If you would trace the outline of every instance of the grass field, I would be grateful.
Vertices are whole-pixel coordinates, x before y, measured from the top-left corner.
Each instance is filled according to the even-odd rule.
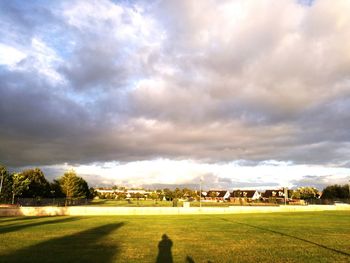
[[[350,262],[350,212],[339,211],[337,212],[286,213],[262,214],[167,216],[62,217],[39,217],[35,218],[19,217],[15,218],[7,217],[0,218],[0,262],[155,262],[162,262],[172,257],[174,262],[325,262]],[[161,238],[165,233],[171,241],[165,239],[157,249]]]

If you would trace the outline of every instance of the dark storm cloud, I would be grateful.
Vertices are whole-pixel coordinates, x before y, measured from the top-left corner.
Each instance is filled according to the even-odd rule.
[[[68,1],[49,5],[37,2],[22,6],[15,2],[1,2],[1,23],[0,49],[9,46],[24,54],[20,60],[0,66],[0,146],[0,160],[8,165],[51,164],[67,162],[77,164],[118,160],[126,162],[160,157],[174,159],[195,159],[211,163],[244,160],[255,163],[270,159],[310,164],[321,163],[343,165],[349,158],[350,98],[349,81],[350,67],[349,48],[350,34],[349,4],[343,1],[336,4],[320,0],[307,7],[300,5],[295,1],[262,2],[248,1],[210,1],[200,4],[196,1],[162,1],[148,5],[144,2],[124,4],[107,1]],[[227,186],[233,182],[217,181],[217,185]]]
[[[56,157],[61,162],[65,147],[69,153],[69,149],[75,139],[80,137],[83,130],[87,136],[90,132],[90,125],[88,113],[82,108],[71,100],[53,93],[47,92],[47,88],[51,85],[39,77],[35,78],[33,73],[21,72],[11,72],[1,71],[1,88],[0,92],[2,101],[0,107],[0,139],[2,147],[0,149],[2,160],[7,164],[13,165],[28,164],[32,162],[43,164],[57,162]],[[63,150],[60,154],[60,149]]]

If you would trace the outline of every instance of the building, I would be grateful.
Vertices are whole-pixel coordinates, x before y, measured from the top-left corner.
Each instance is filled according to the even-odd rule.
[[[210,190],[209,192],[208,190],[206,197],[205,195],[205,200],[218,201],[224,201],[229,199],[230,197],[230,192],[226,190]]]
[[[234,190],[230,195],[230,201],[232,202],[236,202],[238,198],[238,200],[243,198],[244,200],[249,201],[253,201],[258,200],[261,198],[261,194],[258,191],[254,190]]]

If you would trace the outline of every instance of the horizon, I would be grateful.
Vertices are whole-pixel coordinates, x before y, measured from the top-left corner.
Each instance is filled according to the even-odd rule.
[[[122,0],[82,1],[39,1],[30,2],[16,1],[0,1],[0,163],[14,172],[33,167],[41,168],[49,180],[62,175],[66,170],[73,169],[91,185],[194,185],[203,180],[208,188],[247,187],[256,189],[265,188],[311,186],[320,190],[330,184],[348,184],[350,177],[350,46],[350,1],[313,0],[257,1],[250,0],[204,1],[187,0],[173,1],[126,1]]]

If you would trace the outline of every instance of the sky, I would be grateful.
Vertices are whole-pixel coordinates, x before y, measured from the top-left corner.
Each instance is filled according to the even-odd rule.
[[[136,186],[165,185],[190,185],[197,188],[201,179],[205,188],[233,189],[313,186],[322,189],[325,185],[347,183],[350,177],[350,1],[346,0],[227,0],[217,1],[211,0],[99,1],[0,1],[0,163],[13,170],[40,167],[50,179],[60,176],[67,170],[73,168],[93,186],[114,185]]]

